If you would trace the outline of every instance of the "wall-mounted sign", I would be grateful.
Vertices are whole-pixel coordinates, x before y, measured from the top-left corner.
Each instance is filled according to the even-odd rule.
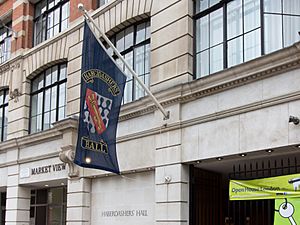
[[[141,209],[137,209],[135,210],[116,210],[102,211],[101,214],[102,217],[147,217],[148,215],[148,210]]]
[[[59,163],[57,164],[52,164],[44,166],[37,167],[31,168],[22,168],[20,171],[20,178],[27,178],[31,176],[32,175],[36,175],[49,173],[62,171],[66,170],[66,165],[63,163]]]
[[[64,163],[59,163],[61,164],[56,164],[43,166],[39,167],[31,168],[31,175],[35,175],[49,173],[61,171],[66,169],[66,167]]]

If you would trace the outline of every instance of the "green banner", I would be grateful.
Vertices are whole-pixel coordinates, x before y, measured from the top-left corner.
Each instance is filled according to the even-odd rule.
[[[260,179],[250,180],[231,180],[230,183],[229,194],[230,200],[244,200],[267,199],[280,199],[289,198],[300,197],[300,174],[295,174],[291,175],[281,176]]]
[[[298,198],[290,198],[288,199],[276,199],[275,202],[274,224],[275,225],[299,225],[300,223],[300,199]]]

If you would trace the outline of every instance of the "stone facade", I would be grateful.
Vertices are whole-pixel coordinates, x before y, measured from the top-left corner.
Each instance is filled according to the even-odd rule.
[[[189,190],[190,182],[189,165],[202,161],[204,170],[212,165],[220,169],[221,165],[210,164],[215,158],[222,157],[229,162],[237,162],[241,153],[252,154],[252,158],[268,157],[266,149],[278,149],[276,155],[298,154],[296,146],[300,144],[300,127],[287,122],[290,115],[299,115],[300,103],[300,43],[206,77],[198,80],[193,80],[193,0],[113,0],[98,9],[93,1],[88,8],[97,23],[109,36],[128,26],[144,19],[151,19],[151,77],[150,88],[166,110],[170,111],[170,119],[164,121],[162,115],[148,97],[123,105],[121,109],[117,140],[118,158],[123,177],[102,171],[76,167],[72,162],[72,155],[76,145],[80,95],[81,52],[83,35],[83,18],[77,13],[72,13],[72,22],[67,30],[34,47],[31,46],[29,29],[33,14],[30,8],[24,9],[31,1],[17,0],[7,2],[0,6],[0,17],[3,13],[3,7],[22,8],[27,13],[17,16],[13,13],[13,27],[20,35],[13,40],[16,46],[13,57],[0,66],[0,88],[9,87],[10,95],[8,110],[8,140],[0,143],[0,190],[7,193],[5,225],[29,225],[30,189],[45,188],[45,185],[54,186],[67,185],[67,206],[66,225],[94,225],[98,224],[123,225],[127,224],[188,225],[190,218]],[[30,100],[31,80],[40,72],[60,62],[67,62],[67,118],[54,124],[52,129],[29,135]],[[27,174],[34,168],[63,163],[61,159],[67,166],[66,170],[37,175]],[[121,217],[113,215],[113,211],[127,211],[128,216]],[[78,1],[72,0],[73,11]],[[23,23],[21,27],[17,29],[19,23]]]

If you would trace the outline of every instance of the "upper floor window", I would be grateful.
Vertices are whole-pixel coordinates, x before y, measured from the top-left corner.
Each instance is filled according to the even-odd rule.
[[[135,25],[130,26],[114,35],[111,39],[114,44],[121,54],[125,59],[132,67],[134,71],[138,74],[139,78],[143,81],[146,86],[150,87],[150,22],[146,21]],[[125,73],[131,76],[127,79],[124,92],[123,103],[127,103],[142,97],[146,94],[144,90],[131,75],[119,59],[116,59],[117,63],[119,63],[124,69]]]
[[[34,46],[52,37],[62,31],[69,27],[69,23],[70,7],[69,0],[42,0],[35,5],[34,29]]]
[[[99,7],[105,5],[103,4],[109,3],[107,2],[111,0],[98,0],[98,3]]]
[[[8,95],[9,97],[8,89],[5,89],[0,91],[0,114],[1,118],[0,123],[0,135],[1,141],[5,141],[7,138],[7,127],[8,117],[7,119],[8,111]]]
[[[6,61],[10,58],[11,50],[11,38],[12,36],[11,23],[9,23],[0,28],[0,63],[2,63]]]
[[[40,74],[32,81],[31,90],[31,99],[30,122],[30,132],[33,133],[48,129],[52,126],[52,123],[65,118],[66,102],[66,90],[67,72],[67,68],[66,64],[61,64],[52,67],[48,69]]]
[[[196,65],[196,78],[202,77],[250,60],[279,49],[290,45],[300,40],[298,33],[300,29],[300,2],[296,0],[234,0],[197,0],[195,4],[196,42],[196,49],[195,53]]]

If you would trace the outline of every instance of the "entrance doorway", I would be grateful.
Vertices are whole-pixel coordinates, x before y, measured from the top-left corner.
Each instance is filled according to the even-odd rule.
[[[31,191],[31,195],[30,218],[30,225],[66,225],[66,199],[67,201],[66,187],[55,187],[57,188],[40,189]]]
[[[297,156],[279,159],[275,158],[266,160],[261,159],[245,161],[241,163],[233,163],[230,170],[217,171],[207,170],[208,167],[202,166],[202,169],[191,164],[190,171],[190,225],[273,225],[274,219],[275,199],[265,200],[231,201],[229,201],[229,183],[230,179],[241,180],[247,180],[286,175],[291,174],[300,173],[300,155]]]

